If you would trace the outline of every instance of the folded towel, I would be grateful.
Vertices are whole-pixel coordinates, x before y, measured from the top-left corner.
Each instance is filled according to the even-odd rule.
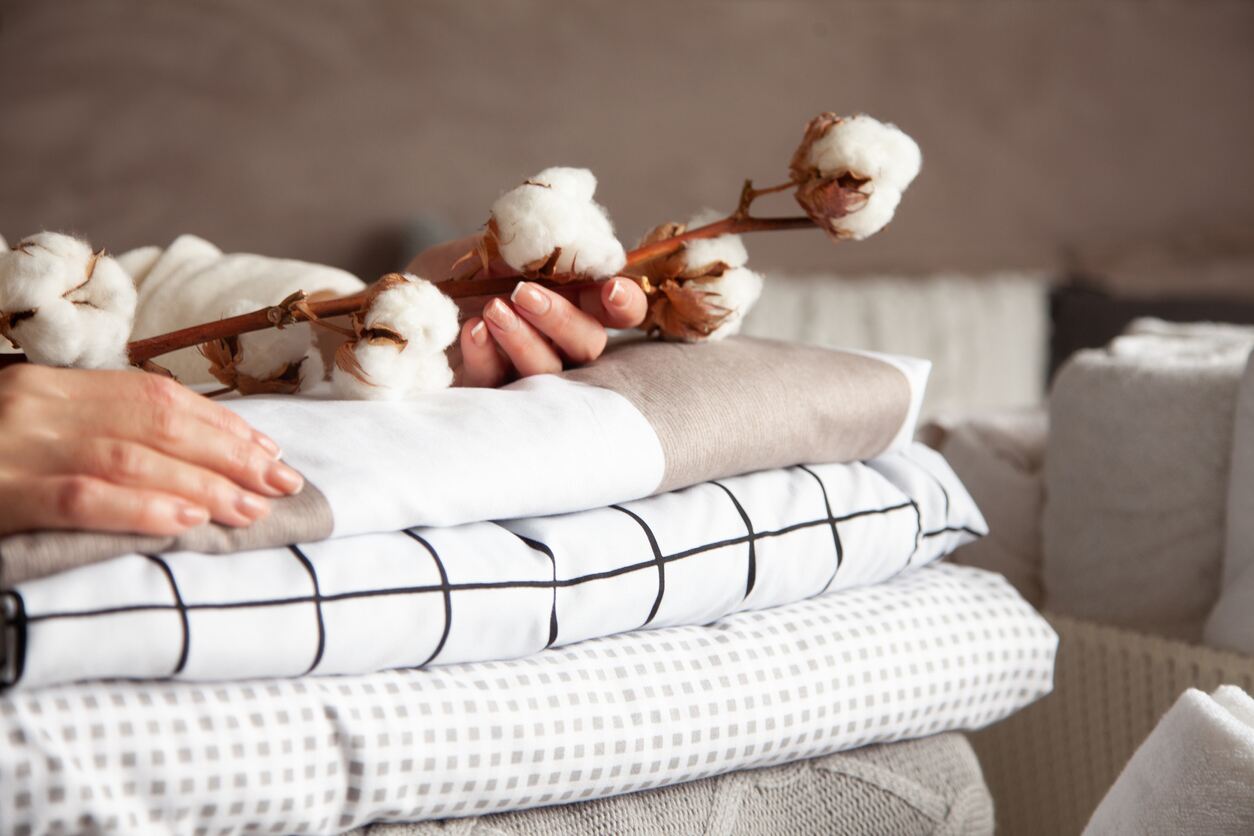
[[[929,366],[925,361],[735,338],[717,343],[682,345],[645,340],[618,345],[593,365],[562,374],[528,378],[499,390],[452,389],[407,402],[332,401],[316,397],[257,396],[228,401],[229,406],[280,444],[289,463],[308,478],[302,495],[276,502],[269,518],[244,530],[205,525],[175,538],[146,538],[78,532],[44,532],[11,536],[0,542],[0,581],[7,586],[93,561],[126,554],[183,551],[222,553],[367,533],[570,512],[628,501],[712,479],[797,464],[859,461],[906,446],[913,434]]]
[[[198,680],[372,672],[380,669],[517,658],[554,646],[636,629],[706,623],[734,612],[780,606],[827,591],[875,584],[938,559],[986,530],[978,509],[940,455],[922,445],[863,464],[817,465],[753,473],[621,505],[559,516],[340,538],[306,545],[220,556],[179,553],[163,557],[132,555],[25,583],[5,594],[0,645],[11,648],[0,682],[28,687],[96,678],[166,678]]]
[[[1043,518],[1043,579],[1046,607],[1054,611],[1192,641],[1201,640],[1204,621],[1218,596],[1236,391],[1252,341],[1247,334],[1220,326],[1176,326],[1143,321],[1105,349],[1080,351],[1058,372],[1050,402],[1050,429],[1044,466],[1046,495]]]
[[[337,296],[351,294],[366,286],[360,279],[340,269],[313,263],[248,254],[226,254],[209,242],[192,235],[179,236],[168,248],[146,247],[124,253],[118,260],[136,282],[139,295],[132,338],[141,339],[235,314],[233,306],[244,300],[260,306],[278,303],[296,291]],[[158,362],[187,384],[212,383],[208,361],[193,347],[156,358]]]
[[[1246,836],[1254,831],[1254,700],[1237,686],[1222,686],[1209,696],[1196,689],[1186,690],[1136,751],[1097,809],[1084,832],[1088,836],[1149,836],[1193,833],[1211,836]]]
[[[1237,399],[1226,512],[1226,530],[1219,597],[1205,625],[1204,640],[1210,645],[1254,656],[1254,390],[1254,356],[1242,375]]]
[[[953,557],[954,562],[1002,573],[1031,604],[1041,604],[1041,512],[1045,496],[1041,471],[1047,434],[1047,416],[1042,409],[997,411],[967,416],[948,415],[934,419],[920,429],[919,439],[941,453],[978,504],[989,524],[989,535],[960,548]]]

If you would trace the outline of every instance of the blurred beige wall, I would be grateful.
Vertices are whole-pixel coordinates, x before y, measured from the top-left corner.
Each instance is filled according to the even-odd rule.
[[[754,260],[761,268],[858,272],[1060,266],[1069,253],[1114,243],[1162,240],[1185,231],[1254,230],[1254,3],[1245,0],[1048,2],[1044,0],[741,0],[737,2],[441,2],[292,0],[196,2],[0,0],[0,233],[14,237],[42,228],[73,229],[116,251],[193,230],[225,247],[325,261],[369,274],[394,267],[393,233],[416,215],[442,219],[455,229],[473,229],[501,189],[552,163],[590,166],[624,238],[705,205],[731,208],[741,179],[780,180],[807,117],[821,110],[867,111],[905,127],[924,148],[925,167],[890,229],[869,243],[833,248],[817,234],[788,233],[753,242]]]

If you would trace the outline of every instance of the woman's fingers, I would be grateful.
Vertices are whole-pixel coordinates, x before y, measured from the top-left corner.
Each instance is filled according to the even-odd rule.
[[[553,348],[534,327],[520,317],[511,306],[499,299],[493,299],[484,309],[484,319],[490,334],[504,352],[520,376],[529,376],[548,373],[556,373],[562,371],[562,361]]]
[[[546,337],[572,362],[579,364],[590,362],[600,356],[606,345],[607,337],[604,327],[595,319],[558,294],[530,282],[520,282],[513,291],[511,299],[517,312]]]
[[[258,445],[276,457],[280,451],[276,443],[261,433],[254,430],[234,412],[195,393],[171,379],[157,375],[131,371],[90,371],[67,369],[54,369],[33,364],[24,364],[6,371],[16,388],[40,395],[53,395],[78,402],[86,400],[109,401],[110,409],[120,401],[137,402],[161,410],[185,415]]]
[[[74,529],[132,532],[157,536],[171,536],[207,522],[211,516],[205,507],[162,492],[125,487],[84,475],[40,477],[21,483],[9,483],[0,492],[5,512],[0,527],[9,532],[43,528]]]
[[[139,443],[105,438],[94,438],[77,441],[64,441],[58,447],[55,462],[46,461],[42,467],[51,475],[89,477],[121,487],[156,492],[180,498],[190,504],[207,509],[212,519],[225,525],[246,526],[270,513],[270,500],[242,488],[230,480],[211,471],[165,455]],[[40,466],[36,463],[30,463],[31,470]]]
[[[461,386],[490,388],[500,386],[506,381],[509,370],[508,364],[490,335],[486,324],[482,318],[475,317],[467,321],[463,326],[460,339],[460,345],[462,356]]]
[[[303,487],[303,479],[294,469],[279,461],[269,449],[251,440],[245,440],[224,429],[207,424],[181,411],[139,402],[120,402],[101,410],[93,422],[93,429],[99,436],[142,444],[173,458],[206,469],[229,479],[239,486],[250,491],[272,497],[296,493]],[[48,417],[49,426],[61,431],[62,437],[73,437],[73,427],[62,427],[68,416],[54,414]]]
[[[647,298],[638,284],[629,278],[617,277],[603,283],[597,287],[587,288],[580,293],[580,307],[607,328],[624,329],[634,328],[642,323],[647,312]]]

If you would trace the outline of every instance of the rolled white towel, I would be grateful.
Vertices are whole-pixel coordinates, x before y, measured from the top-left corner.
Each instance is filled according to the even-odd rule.
[[[1043,578],[1046,607],[1054,611],[1196,642],[1201,640],[1204,623],[1219,594],[1234,408],[1238,384],[1254,337],[1226,327],[1169,325],[1141,322],[1105,349],[1080,351],[1058,372],[1050,399],[1050,430],[1044,466],[1046,497],[1043,516]]]
[[[276,304],[298,289],[310,294],[325,292],[336,296],[354,293],[365,286],[360,279],[340,269],[313,263],[248,254],[226,254],[209,242],[192,235],[182,235],[160,253],[149,247],[124,254],[118,259],[131,273],[138,286],[138,301],[132,338],[140,339],[224,317],[240,299],[252,299],[264,304]],[[193,347],[156,358],[158,363],[173,372],[181,381],[192,384],[213,382],[207,360]]]
[[[1254,699],[1238,687],[1225,684],[1209,695],[1195,689],[1186,690],[1136,751],[1089,821],[1084,836],[1149,836],[1193,833],[1211,836],[1243,836],[1254,832]]]

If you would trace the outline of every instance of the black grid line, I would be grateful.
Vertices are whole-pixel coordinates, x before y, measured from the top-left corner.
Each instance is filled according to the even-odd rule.
[[[555,555],[549,546],[541,542],[510,532],[529,547],[546,555],[551,562],[553,582],[549,636],[545,648],[551,647],[556,641],[558,636],[557,599],[557,564]]]
[[[316,650],[313,660],[303,675],[307,675],[313,672],[321,662],[325,650],[326,640],[326,629],[322,606],[322,598],[317,573],[311,561],[298,546],[292,545],[288,547],[291,553],[298,559],[310,576],[313,590],[312,601],[315,607],[318,630],[318,641]]]
[[[829,578],[822,588],[822,592],[827,592],[836,578],[843,561],[843,545],[840,536],[837,522],[833,517],[828,493],[825,484],[819,475],[804,465],[798,465],[799,469],[808,474],[817,482],[822,494],[826,514],[831,521],[831,529],[835,550],[835,565]]]
[[[14,643],[13,653],[14,657],[12,667],[13,671],[12,678],[8,680],[0,680],[0,689],[14,686],[20,681],[24,672],[27,643],[27,631],[28,619],[24,599],[20,592],[15,589],[1,590],[0,594],[9,596],[13,602],[13,614],[8,618],[9,626],[13,633]],[[8,667],[7,660],[8,647],[5,650],[4,667]]]
[[[169,583],[180,619],[182,632],[181,647],[176,663],[170,675],[175,676],[184,670],[189,657],[190,645],[190,625],[188,613],[174,574],[165,559],[155,554],[143,554],[147,558],[158,566]]]
[[[444,648],[451,631],[452,611],[452,590],[444,564],[437,551],[427,540],[410,529],[406,529],[402,532],[419,543],[427,550],[434,562],[441,579],[441,583],[439,588],[442,592],[445,616],[442,634],[435,648],[426,660],[421,663],[418,667],[424,667],[432,662]]]
[[[748,548],[746,588],[743,598],[747,598],[752,591],[756,580],[756,536],[752,522],[742,504],[732,491],[720,482],[711,480],[711,484],[721,489],[729,498],[745,525]],[[830,508],[827,513],[830,515]]]
[[[658,572],[658,588],[655,600],[649,613],[642,626],[646,626],[651,623],[659,610],[665,593],[665,567],[666,561],[662,555],[654,533],[651,528],[640,516],[620,505],[611,505],[611,507],[625,514],[633,519],[641,526],[653,553]]]
[[[950,533],[965,533],[977,538],[985,536],[987,532],[974,529],[968,526],[949,526],[924,532],[922,536],[925,539]]]
[[[525,580],[479,581],[449,583],[442,564],[432,547],[411,530],[401,532],[425,545],[434,558],[444,583],[380,588],[322,595],[319,600],[325,603],[356,599],[428,593],[445,593],[447,611],[451,611],[450,592],[518,588],[566,588],[623,575],[727,547],[745,543],[749,538],[742,536],[714,542],[661,557],[570,578],[530,581]],[[906,501],[894,505],[853,512],[836,517],[828,517],[792,524],[779,529],[757,532],[754,537],[759,540],[785,535],[796,531],[868,516],[883,514],[914,507],[914,503]],[[173,609],[171,604],[135,604],[76,611],[56,611],[25,616],[30,623],[56,619],[100,616],[143,611],[155,611]],[[244,609],[314,602],[311,595],[238,601],[189,603],[184,606],[190,611]]]

